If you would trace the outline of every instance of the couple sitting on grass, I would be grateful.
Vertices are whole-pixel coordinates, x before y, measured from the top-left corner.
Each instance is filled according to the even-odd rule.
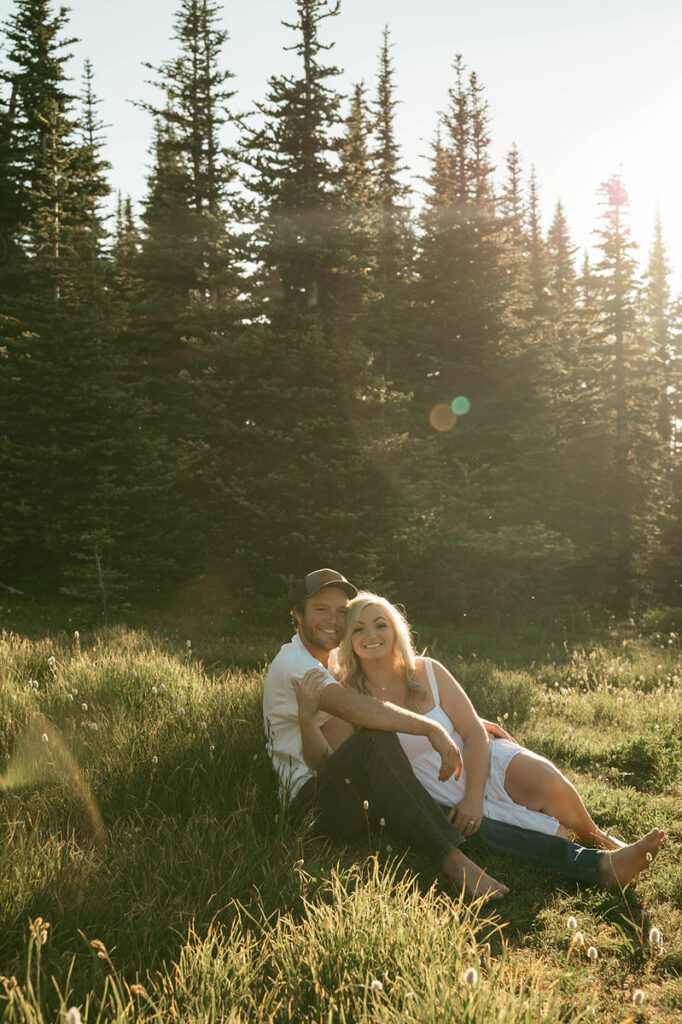
[[[510,890],[463,854],[461,845],[474,834],[484,845],[565,877],[615,888],[626,886],[655,858],[665,836],[658,828],[627,846],[597,828],[574,787],[551,762],[519,746],[498,725],[480,719],[463,689],[442,665],[428,657],[417,657],[405,618],[391,603],[371,593],[361,593],[336,570],[322,569],[307,574],[296,595],[293,608],[298,630],[290,643],[284,645],[270,666],[264,688],[264,717],[270,755],[292,815],[298,822],[312,815],[317,833],[339,841],[350,841],[366,834],[367,819],[426,855],[458,886],[487,899],[502,899]],[[570,830],[583,845],[568,840]]]

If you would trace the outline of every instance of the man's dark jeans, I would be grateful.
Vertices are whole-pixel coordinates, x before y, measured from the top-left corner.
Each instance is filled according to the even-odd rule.
[[[395,734],[387,732],[361,729],[344,742],[318,769],[317,775],[306,781],[292,801],[291,810],[296,818],[301,818],[312,812],[317,833],[339,841],[350,841],[367,834],[368,822],[375,827],[383,820],[390,833],[428,856],[439,866],[449,851],[462,844],[463,838],[415,777],[408,760]]]
[[[447,809],[437,805],[415,776],[395,733],[361,729],[340,746],[322,765],[316,774],[302,786],[292,802],[291,813],[299,820],[312,813],[316,832],[338,841],[350,841],[366,835],[368,822],[375,827],[383,820],[388,831],[431,859],[439,866],[448,852],[463,843],[464,839],[447,817]],[[597,850],[581,847],[567,840],[485,818],[475,837],[488,848],[510,854],[541,869],[573,879],[594,883],[602,852]]]

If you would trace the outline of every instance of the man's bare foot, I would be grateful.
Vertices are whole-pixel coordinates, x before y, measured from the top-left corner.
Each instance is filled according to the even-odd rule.
[[[509,888],[496,880],[462,853],[460,849],[456,848],[448,853],[441,866],[444,873],[459,886],[464,885],[465,889],[470,895],[480,898],[499,900],[509,893]]]
[[[597,880],[602,884],[610,888],[622,889],[650,864],[657,855],[666,835],[663,830],[655,828],[638,841],[613,852],[607,852],[601,859],[597,872]]]

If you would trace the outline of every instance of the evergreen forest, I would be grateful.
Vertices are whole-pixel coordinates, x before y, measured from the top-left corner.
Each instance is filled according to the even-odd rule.
[[[117,195],[107,159],[95,68],[87,63],[79,80],[72,67],[68,11],[45,0],[13,0],[0,45],[0,585],[5,598],[72,601],[106,619],[132,608],[195,600],[204,582],[224,611],[254,614],[280,601],[295,577],[330,564],[355,581],[407,602],[412,615],[433,620],[486,619],[572,605],[624,613],[647,606],[681,604],[682,537],[680,297],[673,293],[664,225],[653,223],[649,252],[637,252],[629,229],[627,184],[618,173],[599,184],[594,256],[582,255],[561,202],[548,225],[540,215],[541,184],[515,145],[502,166],[493,166],[486,88],[462,56],[453,55],[451,86],[433,120],[428,173],[421,182],[405,164],[398,135],[395,57],[389,29],[376,42],[376,66],[346,95],[333,38],[339,0],[287,0],[286,20],[298,70],[271,76],[256,107],[243,111],[238,82],[224,61],[229,13],[212,0],[176,0],[171,58],[150,69],[156,102],[144,104],[149,117],[149,175],[144,196]]]

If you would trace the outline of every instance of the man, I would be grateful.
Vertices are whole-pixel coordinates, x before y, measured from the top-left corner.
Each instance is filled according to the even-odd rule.
[[[318,831],[339,840],[351,840],[365,833],[368,815],[374,822],[387,821],[392,831],[433,860],[448,877],[471,892],[498,900],[510,891],[464,855],[460,848],[464,838],[416,779],[395,732],[425,735],[441,756],[441,779],[460,775],[460,753],[444,729],[433,720],[342,687],[328,669],[330,656],[344,633],[346,604],[358,591],[343,575],[329,568],[309,572],[296,592],[293,610],[298,628],[291,642],[284,645],[270,666],[264,689],[263,709],[269,752],[280,780],[280,788],[297,818],[314,811]],[[578,880],[613,886],[626,885],[658,851],[664,835],[655,829],[640,841],[612,854],[578,846],[566,840],[484,818],[476,837],[490,848],[511,853],[535,866]],[[360,728],[334,752],[327,748],[326,740],[315,730],[316,739],[304,741],[324,744],[325,750],[306,750],[299,723],[297,689],[303,676],[316,671],[322,684],[317,715],[318,725],[334,715]],[[317,764],[323,755],[322,766],[313,774],[305,758]]]

